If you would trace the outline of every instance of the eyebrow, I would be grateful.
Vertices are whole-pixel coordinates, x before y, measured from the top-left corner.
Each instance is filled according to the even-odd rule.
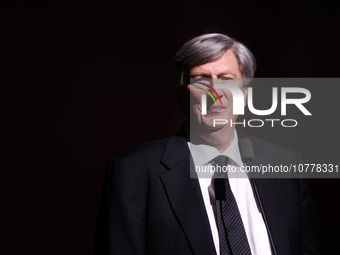
[[[211,77],[210,73],[206,73],[203,72],[199,73],[190,74],[190,77],[193,78],[199,76],[207,78]],[[217,73],[217,77],[220,77],[224,75],[234,75],[232,76],[236,77],[235,73],[228,71],[224,71]]]

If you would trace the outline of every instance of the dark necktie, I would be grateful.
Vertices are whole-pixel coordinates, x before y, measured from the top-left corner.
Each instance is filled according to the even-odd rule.
[[[214,183],[216,203],[216,211],[220,244],[220,255],[251,255],[249,244],[247,239],[244,227],[238,207],[230,186],[229,181],[227,177],[227,173],[221,174],[215,172],[214,179]],[[227,167],[229,159],[227,156],[219,156],[215,158],[214,157],[212,165],[217,169],[217,164],[221,170],[223,166]]]

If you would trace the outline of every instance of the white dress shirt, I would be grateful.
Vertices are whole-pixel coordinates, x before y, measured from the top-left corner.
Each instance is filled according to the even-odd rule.
[[[238,206],[245,229],[251,252],[254,255],[271,255],[271,249],[267,231],[262,215],[258,207],[253,191],[251,183],[246,174],[242,174],[243,176],[238,175],[238,178],[229,178],[230,186]],[[224,155],[229,157],[229,164],[238,167],[243,165],[239,149],[236,129],[234,133],[234,138],[230,146],[222,154],[214,147],[208,145],[188,143],[195,166],[209,165],[212,159],[220,155]],[[214,180],[211,178],[199,178],[199,182],[212,233],[213,239],[217,254],[220,255],[219,238],[215,210],[215,194],[212,181]]]

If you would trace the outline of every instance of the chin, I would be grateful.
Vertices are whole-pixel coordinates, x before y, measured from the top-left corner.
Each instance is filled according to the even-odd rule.
[[[215,126],[214,127],[213,122],[209,123],[205,123],[201,126],[201,130],[206,130],[210,132],[213,131],[217,131],[222,129],[226,127],[228,125],[226,124],[218,124]]]

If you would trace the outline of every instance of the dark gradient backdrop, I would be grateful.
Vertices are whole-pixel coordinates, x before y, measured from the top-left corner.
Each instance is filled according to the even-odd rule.
[[[0,254],[68,255],[92,253],[94,224],[99,202],[105,168],[110,158],[117,153],[134,145],[171,135],[180,127],[184,120],[176,101],[173,87],[170,81],[170,71],[172,58],[177,49],[187,40],[204,32],[217,31],[225,32],[247,44],[256,57],[258,64],[257,77],[339,77],[340,38],[338,9],[331,1],[317,0],[304,3],[300,1],[232,1],[222,1],[186,2],[174,1],[89,3],[72,1],[2,1],[1,6],[1,56],[2,68],[0,98],[0,147],[1,151],[0,172],[1,201],[0,220]],[[324,158],[333,158],[337,160],[339,135],[338,112],[339,88],[330,101],[326,94],[317,95],[323,100],[311,102],[314,106],[324,110],[326,101],[329,113],[316,120],[318,126],[308,133],[301,131],[294,134],[294,140],[266,133],[268,139],[293,149],[298,149],[307,161],[319,155]],[[311,181],[322,225],[326,255],[338,252],[339,207],[340,181],[327,179]],[[315,147],[313,155],[305,153]],[[303,143],[298,140],[299,135],[303,137]],[[265,135],[258,130],[259,137]]]

